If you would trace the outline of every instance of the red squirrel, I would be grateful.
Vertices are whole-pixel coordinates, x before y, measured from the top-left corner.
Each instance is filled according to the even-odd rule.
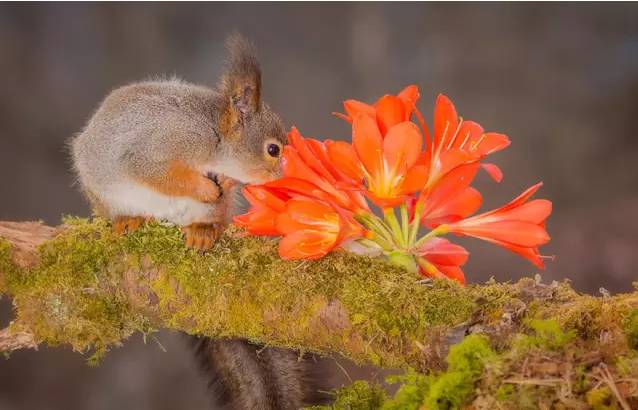
[[[227,224],[235,206],[233,187],[236,181],[244,183],[261,183],[280,175],[280,158],[286,137],[281,120],[261,99],[261,73],[259,64],[249,43],[237,35],[227,41],[231,56],[228,70],[221,78],[216,90],[175,79],[135,83],[116,89],[107,96],[83,130],[72,142],[73,163],[81,186],[95,213],[113,219],[115,231],[122,233],[135,230],[147,219],[165,220],[182,227],[187,245],[203,250],[209,249]]]
[[[281,119],[261,99],[261,70],[252,46],[239,35],[228,40],[230,55],[229,67],[214,90],[175,79],[135,83],[115,90],[108,95],[81,133],[72,140],[73,163],[82,189],[97,215],[112,219],[114,230],[123,234],[134,231],[147,219],[169,221],[183,228],[187,246],[208,251],[237,210],[237,183],[260,183],[280,176],[280,159],[286,139]],[[243,340],[193,338],[202,368],[210,375],[210,384],[218,408],[241,410],[291,410],[325,401],[326,396],[320,393],[310,374],[317,369],[293,351],[255,346]]]

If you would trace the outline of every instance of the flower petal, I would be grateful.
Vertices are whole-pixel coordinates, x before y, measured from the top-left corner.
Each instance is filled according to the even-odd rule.
[[[376,113],[374,107],[368,104],[355,100],[352,99],[344,101],[343,105],[347,115],[352,121],[357,115],[361,114],[369,116],[374,118]]]
[[[552,211],[552,202],[544,199],[536,199],[501,214],[500,217],[510,220],[515,220],[529,222],[537,224],[541,224],[548,218]]]
[[[408,116],[405,120],[409,120],[409,115],[411,114],[417,102],[420,97],[419,88],[415,85],[409,85],[402,90],[397,96],[402,100],[406,108],[406,112]]]
[[[283,260],[310,259],[317,259],[324,256],[334,248],[336,241],[336,235],[332,236],[316,230],[298,230],[284,237],[279,244],[279,254]]]
[[[288,141],[296,150],[302,160],[319,175],[331,183],[335,183],[336,181],[335,177],[331,174],[317,157],[317,156],[309,144],[310,138],[307,139],[303,137],[295,127],[293,127],[288,134]]]
[[[408,194],[416,192],[422,190],[427,182],[429,169],[424,166],[414,166],[407,171],[401,186],[400,194]]]
[[[434,120],[434,146],[437,147],[444,144],[451,139],[453,135],[457,130],[459,123],[458,115],[454,106],[450,99],[441,93],[437,98],[435,105]]]
[[[452,148],[461,149],[466,149],[484,133],[484,129],[477,123],[473,121],[463,121],[459,128],[455,139],[452,145]]]
[[[383,139],[374,118],[360,114],[354,118],[352,130],[352,136],[353,146],[358,157],[367,171],[373,178],[383,172]]]
[[[254,185],[247,185],[243,191],[244,195],[249,203],[254,206],[264,205],[278,212],[283,212],[285,209],[286,202],[289,198],[285,194],[274,191],[264,186]]]
[[[332,142],[326,143],[327,154],[332,164],[339,171],[352,180],[361,183],[364,176],[361,163],[354,148],[351,144],[341,141]]]
[[[419,199],[424,205],[422,216],[426,217],[431,213],[453,200],[471,184],[475,177],[478,171],[479,163],[472,163],[458,166],[449,172],[440,179],[426,191],[422,193]]]
[[[421,220],[423,225],[430,228],[434,228],[442,224],[447,224],[456,222],[461,220],[476,212],[480,207],[482,203],[482,196],[475,188],[469,187],[448,201],[441,204],[423,216]]]
[[[422,138],[418,128],[413,122],[405,121],[394,126],[389,130],[383,142],[383,152],[385,160],[389,169],[402,173],[406,170],[414,166],[421,153],[422,143]]]
[[[472,141],[469,143],[469,147],[464,147],[476,156],[482,157],[501,150],[510,145],[510,140],[506,135],[497,133],[490,132],[481,135],[476,141]]]
[[[453,229],[450,231],[482,239],[490,238],[503,243],[506,248],[508,244],[525,247],[536,247],[544,244],[548,242],[550,238],[546,231],[543,227],[531,222],[505,220],[471,225],[464,225],[459,229]]]
[[[481,166],[495,182],[499,183],[502,181],[503,177],[503,173],[500,168],[496,165],[491,163],[483,163],[485,164],[481,164]]]
[[[286,211],[277,218],[277,229],[284,234],[289,234],[302,229],[313,229],[320,230],[327,234],[334,234],[336,236],[339,230],[339,215],[327,204],[318,200],[306,199],[291,199],[286,206]]]
[[[425,243],[421,248],[417,250],[417,254],[424,257],[429,261],[437,265],[443,265],[460,266],[465,264],[469,256],[469,253],[466,249],[459,245],[452,243],[446,239],[440,238],[433,238]]]
[[[395,125],[407,120],[407,114],[404,102],[398,97],[390,95],[385,95],[377,101],[375,105],[377,122],[381,131],[382,135],[385,135],[389,129]]]
[[[464,272],[459,266],[453,266],[441,265],[437,267],[446,278],[454,280],[462,284],[466,284]]]

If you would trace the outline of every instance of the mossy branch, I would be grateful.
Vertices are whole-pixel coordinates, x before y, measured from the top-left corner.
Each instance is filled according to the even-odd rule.
[[[599,297],[578,294],[566,283],[543,284],[532,278],[513,283],[461,286],[448,281],[423,281],[380,260],[338,252],[316,261],[282,261],[277,255],[274,240],[243,236],[241,232],[230,228],[209,253],[202,255],[185,248],[179,229],[155,224],[123,237],[113,234],[107,220],[67,219],[62,227],[52,228],[39,223],[0,223],[0,291],[12,297],[16,318],[0,338],[0,352],[44,343],[69,345],[78,352],[92,351],[96,358],[137,331],[147,333],[162,328],[213,337],[240,337],[264,344],[326,354],[339,354],[360,363],[371,363],[382,367],[409,368],[421,373],[445,369],[448,349],[469,334],[483,334],[498,354],[512,354],[513,349],[526,356],[537,350],[554,352],[568,345],[575,347],[567,361],[571,367],[607,365],[616,375],[618,355],[629,359],[638,342],[638,293]],[[497,386],[535,377],[534,372],[519,368],[500,369]],[[459,379],[476,382],[483,367]]]

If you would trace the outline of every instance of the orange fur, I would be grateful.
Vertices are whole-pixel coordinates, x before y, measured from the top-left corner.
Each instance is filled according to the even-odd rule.
[[[212,203],[217,202],[222,193],[221,189],[216,183],[187,165],[184,162],[175,160],[169,166],[165,176],[156,178],[151,180],[144,181],[147,185],[163,194],[171,196],[183,196],[190,197],[198,201],[203,202]]]
[[[113,229],[115,233],[122,235],[129,233],[131,233],[140,228],[143,224],[152,220],[152,218],[142,217],[137,217],[121,216],[115,218],[113,222]]]
[[[215,224],[196,223],[183,227],[182,230],[185,236],[187,246],[201,251],[205,251],[211,249],[215,241],[220,237],[224,227],[222,224]]]

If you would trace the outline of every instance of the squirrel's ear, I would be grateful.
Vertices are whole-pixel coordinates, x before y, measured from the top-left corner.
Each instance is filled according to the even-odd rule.
[[[229,66],[226,72],[222,77],[218,88],[224,101],[223,108],[223,114],[228,125],[233,129],[237,125],[242,125],[247,118],[259,111],[261,104],[261,70],[252,45],[239,34],[232,34],[225,43],[230,54]]]

